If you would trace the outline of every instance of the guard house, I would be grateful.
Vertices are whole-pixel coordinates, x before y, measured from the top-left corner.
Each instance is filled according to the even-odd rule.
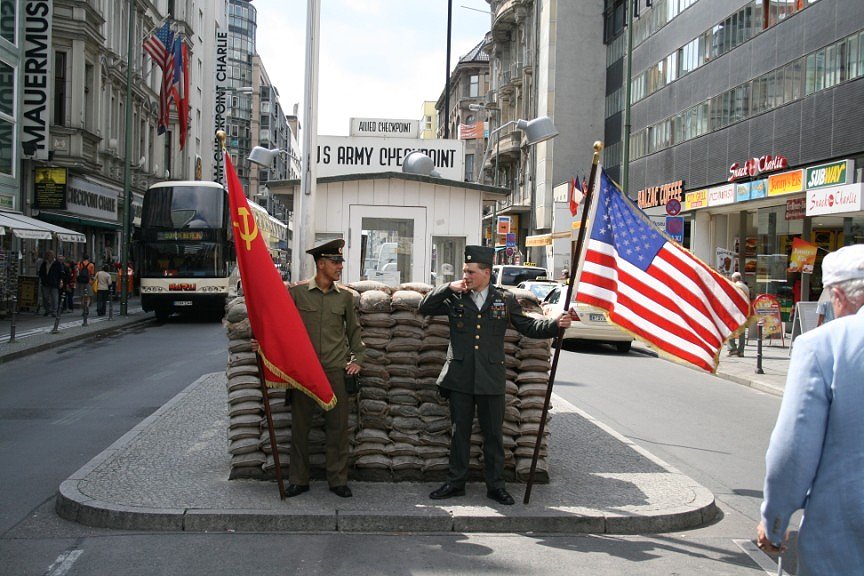
[[[375,280],[393,286],[406,282],[422,282],[436,285],[460,278],[465,245],[488,244],[491,240],[482,237],[482,221],[484,205],[506,197],[508,189],[404,172],[375,172],[318,177],[315,192],[315,242],[338,238],[345,239],[345,259],[342,282],[349,283],[364,280]],[[267,182],[270,193],[278,197],[287,205],[294,206],[295,222],[299,213],[300,180]],[[292,258],[307,257],[292,254]],[[294,226],[293,234],[300,233]]]

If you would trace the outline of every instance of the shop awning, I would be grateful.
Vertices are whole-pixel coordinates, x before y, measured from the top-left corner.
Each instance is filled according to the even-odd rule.
[[[8,231],[17,237],[23,239],[41,239],[48,240],[55,238],[63,242],[86,243],[86,237],[81,233],[53,224],[25,216],[21,213],[0,211],[0,234],[4,234]]]

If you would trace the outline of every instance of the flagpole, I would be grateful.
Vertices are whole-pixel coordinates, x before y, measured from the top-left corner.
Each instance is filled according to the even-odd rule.
[[[569,312],[570,305],[576,278],[577,265],[582,254],[587,227],[587,222],[594,196],[593,191],[596,178],[600,154],[603,148],[603,142],[597,141],[593,145],[594,151],[587,189],[582,192],[585,196],[576,245],[571,257],[571,272],[568,282],[566,297],[563,301],[565,312]],[[523,504],[529,503],[535,473],[549,409],[564,333],[564,328],[559,328],[558,335],[555,341],[555,349],[545,396],[538,434],[536,439],[524,497]]]
[[[277,441],[276,436],[271,408],[269,400],[269,395],[265,380],[265,373],[260,348],[256,356],[259,373],[259,377],[268,429],[268,433],[274,462],[276,476],[280,499],[284,500],[286,496]],[[290,390],[286,390],[286,394],[290,393]]]

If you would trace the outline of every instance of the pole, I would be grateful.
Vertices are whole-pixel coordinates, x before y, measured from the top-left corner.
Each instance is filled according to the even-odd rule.
[[[444,139],[449,139],[450,99],[450,75],[451,43],[452,17],[452,0],[448,0],[447,25],[446,58],[445,95],[444,106],[445,121],[444,124]]]
[[[135,3],[131,0],[129,1],[127,53],[127,63],[125,107],[124,200],[122,231],[121,268],[120,273],[121,288],[120,315],[125,317],[128,312],[128,282],[127,278],[130,243],[131,179],[132,115],[132,61],[135,7]]]
[[[622,146],[622,162],[621,166],[622,172],[622,190],[625,195],[628,194],[629,172],[629,158],[630,154],[629,143],[631,128],[631,107],[630,103],[631,95],[632,67],[633,15],[633,7],[636,0],[633,0],[626,5],[627,15],[627,33],[625,79],[625,87],[624,130]]]
[[[297,199],[297,208],[300,218],[295,220],[294,243],[292,264],[295,269],[292,273],[292,278],[296,281],[312,276],[312,268],[308,258],[304,257],[305,252],[314,245],[315,237],[314,219],[316,178],[318,65],[320,18],[320,0],[307,0],[307,37],[305,63],[304,106],[304,119],[306,126],[303,135],[303,170],[301,174],[301,191]]]
[[[596,178],[600,153],[603,147],[602,142],[598,141],[594,143],[594,151],[588,185],[586,193],[576,245],[571,258],[571,272],[564,302],[564,311],[568,313],[573,292],[576,276],[577,264],[583,248],[586,233],[588,216],[594,197],[593,191]],[[555,343],[555,349],[549,377],[539,429],[533,452],[523,504],[529,504],[533,481],[546,422],[562,344],[564,330],[560,328]]]
[[[500,142],[500,129],[496,133],[496,154],[495,158],[494,179],[494,184],[497,188],[498,184],[499,172]],[[499,121],[500,124],[500,118]]]
[[[270,444],[274,461],[277,483],[281,501],[285,499],[285,491],[280,459],[274,425],[269,399],[268,389],[265,380],[265,373],[262,358],[259,351],[256,355],[264,407],[267,422]],[[290,390],[286,390],[286,394],[290,392]]]
[[[755,372],[757,374],[764,374],[764,371],[762,367],[762,363],[763,353],[762,349],[763,331],[764,322],[761,320],[757,322],[757,366]]]

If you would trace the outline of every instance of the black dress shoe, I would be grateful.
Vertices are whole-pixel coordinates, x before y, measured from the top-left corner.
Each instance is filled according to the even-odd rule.
[[[429,495],[430,499],[446,499],[465,495],[465,488],[457,488],[449,483],[445,483]]]
[[[349,498],[353,496],[352,492],[347,485],[340,486],[330,487],[330,491],[342,498]]]
[[[487,497],[496,501],[500,504],[505,505],[513,505],[514,501],[513,497],[503,488],[487,490]]]
[[[305,492],[309,492],[309,485],[289,484],[286,490],[286,496],[289,498],[297,496]]]

